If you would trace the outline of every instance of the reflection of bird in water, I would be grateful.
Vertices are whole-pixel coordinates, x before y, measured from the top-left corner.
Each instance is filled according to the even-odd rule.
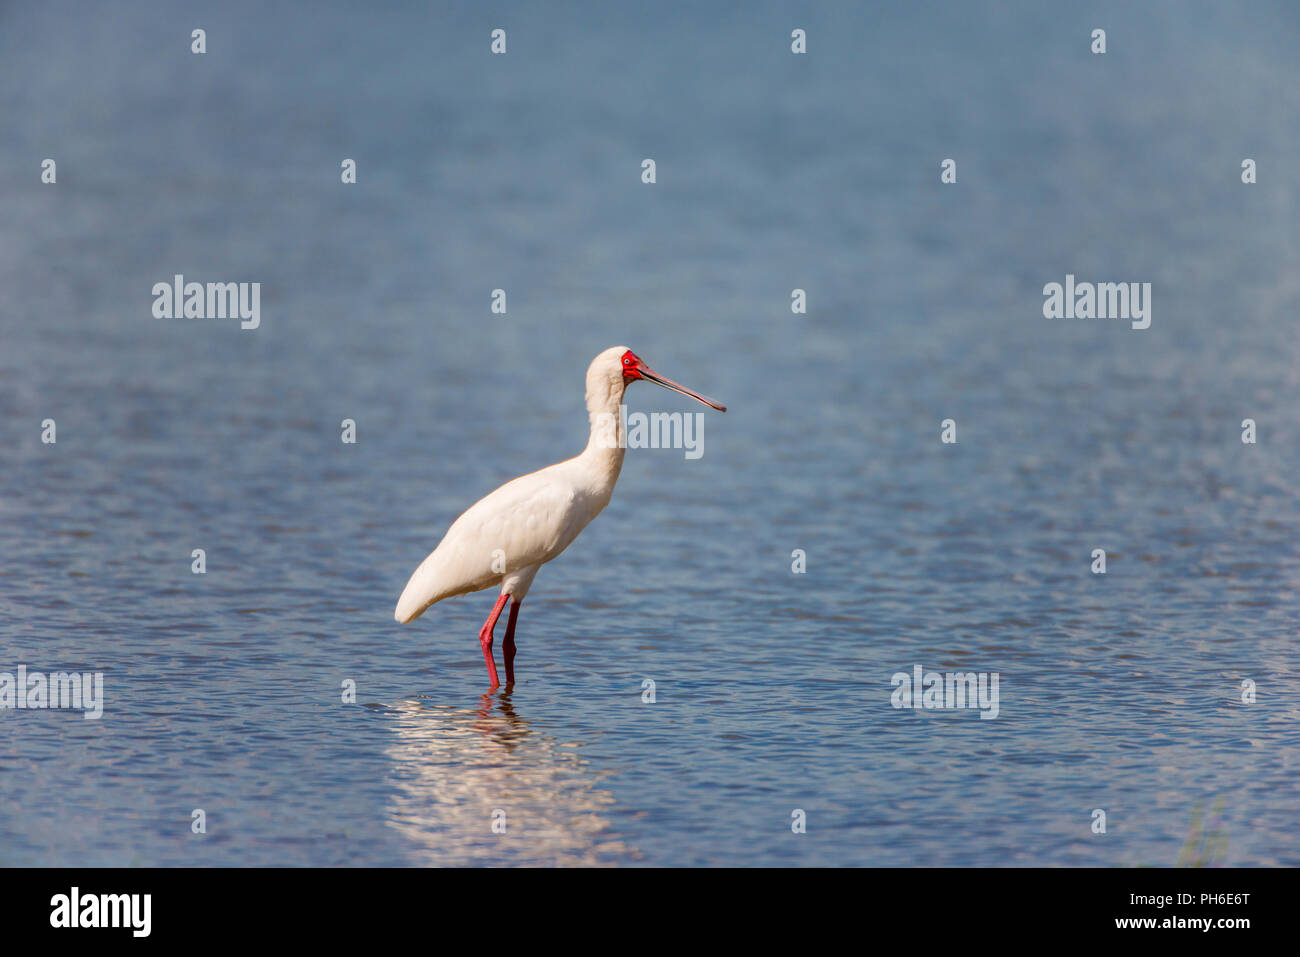
[[[409,699],[381,708],[396,732],[386,751],[394,766],[390,777],[395,791],[388,810],[390,826],[399,831],[420,863],[444,866],[464,864],[565,865],[614,865],[639,856],[612,833],[602,812],[615,802],[610,793],[596,786],[596,776],[572,747],[534,730],[516,714],[508,696],[483,695],[481,707],[472,710]]]

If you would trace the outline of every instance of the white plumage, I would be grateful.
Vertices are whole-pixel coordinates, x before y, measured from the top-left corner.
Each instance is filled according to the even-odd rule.
[[[613,483],[604,495],[584,483],[584,472],[576,458],[510,481],[472,506],[454,522],[438,546],[418,567],[403,592],[394,614],[397,621],[408,624],[436,601],[502,584],[503,590],[522,601],[539,566],[560,554],[608,502]]]
[[[657,374],[626,347],[614,347],[599,354],[588,368],[586,382],[591,434],[586,448],[578,456],[510,481],[471,506],[453,523],[435,550],[415,569],[395,608],[395,620],[409,623],[439,600],[500,585],[500,597],[480,636],[493,686],[498,683],[491,653],[492,629],[507,597],[513,600],[505,642],[507,681],[513,681],[513,631],[519,607],[541,565],[558,556],[608,504],[621,469],[625,450],[619,408],[627,385],[638,379],[652,381],[725,412],[725,407]]]

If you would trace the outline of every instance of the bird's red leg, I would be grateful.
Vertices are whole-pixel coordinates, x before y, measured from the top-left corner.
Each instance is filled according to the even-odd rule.
[[[514,684],[514,674],[513,665],[516,649],[514,638],[514,632],[521,602],[517,600],[512,600],[503,647],[503,654],[505,666],[507,683]]]
[[[495,688],[500,684],[492,652],[493,636],[493,630],[500,614],[509,596],[503,592],[498,598],[490,615],[480,631],[479,636],[491,682],[491,687]]]

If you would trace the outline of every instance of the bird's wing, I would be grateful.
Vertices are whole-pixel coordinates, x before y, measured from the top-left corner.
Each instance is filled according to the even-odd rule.
[[[588,522],[585,496],[568,477],[562,463],[508,482],[472,506],[454,522],[436,549],[420,564],[405,588],[395,611],[395,619],[404,623],[416,618],[435,601],[493,586],[508,572],[550,560],[565,548]]]

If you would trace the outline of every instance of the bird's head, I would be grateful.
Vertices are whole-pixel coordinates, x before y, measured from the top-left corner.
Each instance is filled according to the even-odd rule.
[[[626,347],[618,346],[604,351],[594,360],[588,374],[590,380],[593,374],[619,382],[624,388],[638,379],[651,382],[694,399],[719,411],[726,412],[726,406],[656,373],[638,356]]]

